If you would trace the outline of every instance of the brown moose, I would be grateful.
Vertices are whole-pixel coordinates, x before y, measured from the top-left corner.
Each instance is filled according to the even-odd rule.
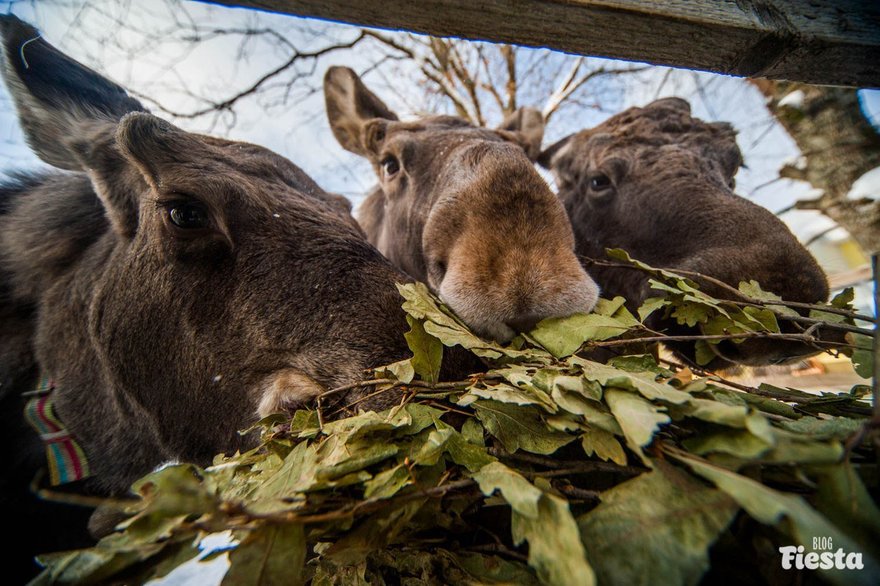
[[[0,17],[4,74],[30,145],[44,160],[59,169],[18,176],[0,188],[0,437],[9,459],[0,483],[0,504],[6,524],[17,531],[6,576],[13,582],[33,571],[32,554],[49,549],[81,545],[87,539],[81,514],[35,500],[27,487],[46,458],[38,437],[24,425],[22,393],[33,389],[39,373],[53,377],[55,412],[87,454],[93,475],[79,490],[102,495],[124,494],[132,481],[168,459],[207,464],[217,452],[236,450],[254,439],[238,435],[262,415],[307,402],[323,390],[363,379],[363,370],[408,356],[403,334],[407,327],[395,283],[408,279],[363,238],[362,233],[338,197],[326,193],[293,163],[259,146],[189,133],[149,114],[120,87],[54,49],[32,27],[9,15]]]
[[[643,108],[630,108],[599,125],[565,137],[539,155],[538,162],[553,171],[562,200],[573,224],[578,254],[589,259],[605,259],[605,248],[620,248],[652,266],[702,273],[735,287],[742,281],[754,280],[786,300],[811,303],[825,301],[829,293],[826,276],[810,254],[776,215],[734,193],[734,177],[743,160],[732,127],[726,123],[708,123],[691,116],[689,103],[676,97],[656,101]],[[815,348],[796,342],[752,340],[738,344],[727,341],[711,346],[717,355],[709,367],[720,368],[733,364],[773,364],[816,352]],[[586,264],[607,297],[623,295],[632,310],[653,294],[644,274],[633,270],[595,266]],[[674,335],[700,333],[655,314],[648,325]],[[694,358],[694,343],[682,342],[669,344],[684,357]],[[702,288],[722,298],[730,298],[730,293],[703,279]]]
[[[358,219],[370,241],[398,267],[427,284],[476,332],[506,342],[517,331],[526,331],[543,318],[591,311],[599,293],[574,254],[574,239],[564,208],[534,168],[527,152],[536,157],[543,134],[543,119],[538,111],[520,108],[496,130],[477,128],[459,118],[448,116],[428,116],[404,123],[346,67],[329,68],[324,83],[327,112],[332,132],[345,149],[371,160],[380,183],[362,205]]]

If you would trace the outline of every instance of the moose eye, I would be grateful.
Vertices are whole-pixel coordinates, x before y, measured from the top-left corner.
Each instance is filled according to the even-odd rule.
[[[386,178],[390,178],[399,172],[400,168],[400,164],[396,158],[392,156],[388,156],[381,161],[381,168]]]
[[[198,230],[208,228],[210,221],[208,213],[204,206],[200,204],[189,202],[176,202],[168,205],[168,216],[171,222],[177,227],[184,230]]]
[[[611,186],[611,181],[606,175],[602,174],[594,175],[590,180],[590,189],[597,191],[601,191],[607,189]]]

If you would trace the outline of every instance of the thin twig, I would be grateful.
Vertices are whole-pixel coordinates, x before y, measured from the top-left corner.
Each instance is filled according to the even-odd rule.
[[[747,303],[760,306],[783,306],[798,309],[816,310],[870,322],[875,322],[875,317],[860,314],[854,311],[837,308],[819,304],[813,304],[781,300],[764,300],[756,299],[740,291],[736,288],[722,281],[703,273],[675,268],[659,268],[656,270],[671,272],[684,276],[702,279],[715,285],[735,295]],[[580,255],[581,260],[597,266],[612,268],[617,268],[648,272],[644,269],[631,264],[606,261]],[[734,302],[729,300],[718,300],[721,301]]]
[[[598,491],[584,489],[568,484],[561,484],[556,487],[559,491],[568,496],[586,501],[594,502],[600,500],[600,492]]]
[[[585,74],[576,80],[574,78],[580,67],[583,57],[575,61],[569,74],[563,81],[559,88],[556,89],[550,97],[542,112],[546,121],[558,110],[560,106],[576,92],[580,88],[592,79],[602,76],[610,76],[623,74],[640,72],[648,69],[648,66],[636,66],[619,69],[607,69],[603,67],[592,71]]]
[[[773,339],[804,342],[811,344],[820,343],[835,346],[856,348],[853,343],[826,341],[817,339],[813,336],[807,336],[803,334],[796,334],[761,332],[747,332],[738,334],[696,335],[655,336],[617,340],[595,341],[589,341],[585,343],[585,348],[600,347],[609,347],[626,345],[636,343],[646,343],[676,341],[704,341],[746,339]]]
[[[400,386],[422,388],[433,390],[453,389],[466,388],[475,383],[477,378],[484,379],[485,375],[481,372],[479,377],[474,377],[470,379],[461,381],[450,381],[433,383],[424,381],[415,380],[407,382],[387,378],[366,380],[347,384],[327,391],[318,396],[323,398],[346,391],[365,386],[374,386],[386,384],[393,384],[395,387]]]
[[[488,448],[489,455],[504,459],[509,459],[553,469],[554,472],[573,473],[600,472],[615,472],[635,475],[644,472],[645,468],[621,465],[610,462],[588,461],[570,461],[519,452],[511,453],[499,448]],[[549,473],[537,473],[545,476]]]
[[[685,365],[660,357],[659,362],[678,369],[682,369],[687,368],[695,374],[705,377],[710,378],[715,382],[729,386],[735,389],[749,393],[759,393],[758,388],[745,385],[731,381],[722,377],[716,373],[699,367],[695,365]]]
[[[420,388],[434,391],[451,390],[462,390],[474,385],[478,378],[474,378],[462,381],[451,381],[434,383],[423,381],[415,381],[405,382],[387,378],[368,380],[352,383],[335,388],[320,394],[317,398],[319,421],[319,427],[323,430],[323,422],[321,410],[324,399],[329,396],[361,387],[385,385],[390,385],[386,388],[380,389],[358,398],[352,402],[340,407],[328,416],[332,417],[378,395],[386,393],[394,389]],[[486,378],[482,375],[480,379]]]
[[[354,401],[339,408],[329,415],[332,417],[344,411],[348,411],[353,407],[361,403],[377,396],[388,392],[396,388],[404,386],[400,383],[396,383],[389,386],[390,387],[379,389],[366,395],[360,397]]]
[[[505,555],[523,563],[528,563],[528,558],[527,556],[509,549],[499,544],[483,544],[485,545],[470,546],[460,551],[472,551],[480,553],[483,552]]]
[[[451,492],[476,486],[476,481],[471,478],[464,479],[405,494],[383,499],[377,498],[369,499],[355,503],[351,506],[339,510],[307,515],[302,515],[295,512],[272,513],[260,514],[244,512],[246,516],[252,519],[267,520],[280,520],[305,524],[320,523],[353,517],[359,514],[366,514],[390,506],[424,498],[441,498]]]
[[[869,336],[873,336],[874,330],[842,323],[829,322],[802,316],[793,316],[780,313],[768,307],[779,319],[796,323],[810,324],[812,326],[807,330],[813,332],[819,327]],[[759,304],[752,302],[743,302],[719,299],[718,301],[723,304],[730,304],[742,307],[747,307]],[[764,306],[777,304],[773,302],[764,302]],[[830,311],[827,313],[838,313]],[[825,311],[824,308],[819,311]]]
[[[473,413],[460,410],[454,408],[448,405],[445,405],[432,400],[428,400],[425,404],[431,406],[433,406],[439,409],[444,410],[451,413],[455,413],[466,416],[472,416]]]
[[[386,384],[403,384],[394,379],[385,378],[383,379],[376,379],[360,381],[348,384],[332,389],[320,394],[318,398],[323,398],[360,387],[369,386],[374,386]]]

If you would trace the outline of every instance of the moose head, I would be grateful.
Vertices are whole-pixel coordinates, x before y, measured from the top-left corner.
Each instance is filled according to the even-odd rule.
[[[543,118],[535,109],[520,109],[509,116],[498,130],[480,128],[452,116],[425,116],[410,122],[402,122],[349,68],[335,67],[327,71],[324,84],[328,117],[334,134],[344,148],[371,161],[380,183],[363,204],[358,218],[370,241],[398,267],[427,284],[476,332],[505,342],[518,331],[526,331],[543,318],[591,311],[599,292],[576,258],[572,231],[563,207],[534,168],[528,154],[537,155],[543,135]]]

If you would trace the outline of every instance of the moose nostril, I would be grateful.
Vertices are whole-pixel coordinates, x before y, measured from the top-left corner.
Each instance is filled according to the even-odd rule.
[[[528,332],[532,330],[542,318],[535,315],[527,315],[523,316],[520,316],[514,319],[507,321],[505,325],[518,332]]]

